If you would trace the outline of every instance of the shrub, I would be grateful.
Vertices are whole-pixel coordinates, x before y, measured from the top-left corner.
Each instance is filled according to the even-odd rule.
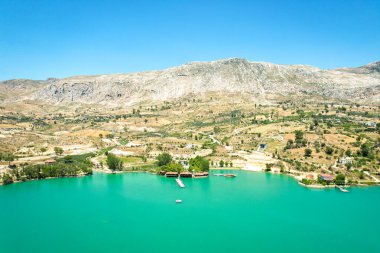
[[[334,150],[332,147],[326,147],[325,152],[328,156],[329,155],[333,154]]]
[[[8,174],[4,174],[2,178],[3,184],[5,185],[12,184],[14,182],[12,177]]]
[[[306,157],[311,157],[312,151],[311,149],[307,148],[306,150],[305,148],[304,155]]]

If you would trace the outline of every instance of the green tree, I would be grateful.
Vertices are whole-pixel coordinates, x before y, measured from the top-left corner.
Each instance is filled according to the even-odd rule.
[[[370,155],[370,150],[367,143],[363,143],[365,144],[362,144],[360,148],[360,152],[363,157],[368,157],[369,153]]]
[[[7,161],[9,166],[11,165],[11,161],[12,162],[15,160],[15,156],[11,153],[6,153],[5,155],[4,153],[2,159],[5,161]]]
[[[123,163],[122,160],[113,154],[109,153],[107,156],[107,160],[106,161],[108,166],[110,170],[115,171],[121,171],[123,167]]]
[[[303,138],[303,134],[304,134],[302,130],[296,130],[295,133],[295,139],[296,143],[300,143],[301,142]]]
[[[163,165],[161,169],[165,171],[177,172],[179,173],[183,171],[184,171],[184,169],[182,165],[178,163],[172,163],[168,164],[164,166]]]
[[[285,147],[285,151],[287,149],[291,149],[293,147],[294,141],[291,139],[290,138],[287,142],[286,146]]]
[[[73,156],[69,155],[65,156],[63,159],[64,163],[68,164],[73,163],[74,163],[74,161]]]
[[[4,185],[6,185],[10,184],[14,182],[12,177],[8,174],[4,174],[2,177],[2,181]]]
[[[306,150],[305,148],[304,155],[306,157],[311,157],[312,153],[312,150],[308,148]]]
[[[60,147],[54,147],[54,151],[56,154],[57,155],[62,155],[63,153],[63,149]]]
[[[190,170],[201,171],[208,171],[210,166],[210,164],[209,160],[205,158],[200,156],[196,156],[196,157],[189,160],[189,166]]]
[[[335,179],[335,183],[338,185],[344,185],[345,183],[345,176],[342,174],[338,174]]]
[[[164,152],[166,153],[163,153],[157,156],[157,165],[160,166],[164,166],[170,164],[172,161],[172,156],[168,153]]]
[[[328,146],[327,148],[326,146],[325,153],[328,155],[332,155],[334,151],[334,149],[333,148]]]
[[[46,152],[47,150],[47,148],[43,147],[41,148],[40,149],[40,150],[42,154]]]
[[[221,167],[224,167],[224,161],[222,159],[219,163],[220,168]]]

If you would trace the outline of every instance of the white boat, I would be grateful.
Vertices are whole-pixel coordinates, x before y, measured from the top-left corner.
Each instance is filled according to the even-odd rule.
[[[176,203],[182,203],[182,200],[176,200]]]
[[[224,174],[214,174],[214,176],[224,176]]]

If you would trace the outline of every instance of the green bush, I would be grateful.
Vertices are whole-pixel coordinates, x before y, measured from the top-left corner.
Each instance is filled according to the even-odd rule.
[[[3,184],[5,185],[12,184],[14,182],[12,177],[8,174],[4,174],[2,178]]]

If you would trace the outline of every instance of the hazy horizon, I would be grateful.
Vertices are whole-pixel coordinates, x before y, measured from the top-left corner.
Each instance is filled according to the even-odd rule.
[[[182,63],[178,65],[174,66],[170,66],[160,69],[149,69],[138,71],[115,72],[113,73],[103,73],[85,74],[81,74],[56,77],[58,76],[51,76],[44,78],[40,79],[26,78],[20,77],[22,78],[1,79],[1,76],[0,78],[0,82],[9,80],[20,79],[33,80],[40,81],[44,81],[51,78],[58,78],[56,79],[68,78],[76,76],[92,76],[103,75],[122,74],[126,74],[140,72],[159,71],[191,63],[202,62],[211,62],[224,60],[231,59],[236,59],[236,58],[249,60],[247,61],[252,62],[254,62],[271,63],[279,65],[298,66],[296,65],[310,66],[317,67],[323,70],[330,70],[342,68],[355,68],[370,64],[375,62],[369,62],[366,64],[359,66],[342,66],[335,68],[330,69],[328,68],[325,69],[318,66],[313,66],[313,65],[298,63],[300,64],[282,64],[273,62],[269,62],[252,60],[246,58],[240,57],[230,57],[232,58],[214,59],[216,60],[204,61],[193,61]]]

